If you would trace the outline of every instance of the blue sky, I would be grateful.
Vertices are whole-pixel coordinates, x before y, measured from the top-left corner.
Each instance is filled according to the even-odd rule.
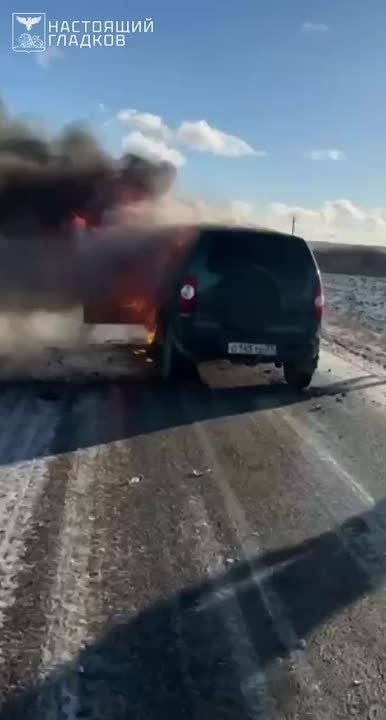
[[[171,129],[185,122],[204,120],[213,128],[242,139],[252,148],[266,151],[267,156],[251,155],[229,158],[187,146],[178,148],[187,160],[180,172],[182,186],[193,192],[215,197],[244,200],[260,207],[272,202],[318,207],[326,201],[344,197],[365,208],[384,206],[386,78],[386,0],[243,0],[237,3],[227,0],[196,0],[193,4],[175,0],[112,0],[108,3],[87,0],[14,5],[3,0],[0,9],[0,94],[13,111],[43,118],[54,127],[75,119],[86,119],[111,150],[118,151],[123,134],[131,131],[112,119],[121,109],[132,108],[160,116]],[[14,11],[46,11],[48,18],[61,20],[154,18],[154,33],[130,35],[126,48],[62,49],[62,54],[47,67],[40,66],[33,55],[10,51],[11,22],[10,13]],[[308,151],[336,149],[345,156],[340,159],[304,157]],[[105,104],[105,113],[98,108],[98,103]]]

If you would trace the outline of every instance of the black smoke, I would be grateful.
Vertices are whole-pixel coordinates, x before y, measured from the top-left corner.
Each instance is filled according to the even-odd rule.
[[[80,123],[67,126],[56,136],[51,137],[24,121],[10,117],[4,106],[0,104],[0,230],[11,232],[20,226],[37,226],[45,228],[60,227],[72,217],[73,213],[86,211],[99,203],[100,213],[112,201],[117,183],[124,184],[140,192],[144,198],[155,199],[169,191],[175,179],[176,172],[173,166],[165,162],[155,163],[134,154],[127,154],[117,159],[113,158],[105,151],[87,126]]]
[[[66,310],[84,301],[84,287],[97,288],[102,281],[106,284],[106,272],[109,261],[109,250],[104,265],[93,259],[93,251],[81,256],[72,229],[72,222],[75,215],[91,213],[96,225],[113,204],[123,187],[136,192],[136,197],[154,202],[169,191],[176,177],[176,169],[166,162],[156,163],[130,153],[115,159],[107,153],[86,125],[78,122],[65,127],[56,135],[22,119],[12,117],[4,105],[0,103],[0,312],[40,309],[51,311]],[[127,258],[151,244],[151,231],[147,230],[145,244],[140,234],[121,227],[119,241],[121,252],[125,245]]]

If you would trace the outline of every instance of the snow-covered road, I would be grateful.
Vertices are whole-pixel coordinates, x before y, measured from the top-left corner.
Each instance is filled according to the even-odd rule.
[[[323,339],[320,364],[311,388],[300,395],[284,385],[280,370],[227,368],[222,364],[202,368],[202,377],[184,387],[164,387],[150,378],[144,354],[132,355],[110,334],[111,345],[97,347],[95,335],[88,350],[43,354],[27,367],[38,376],[50,367],[51,381],[15,380],[4,385],[0,393],[0,720],[122,720],[128,717],[155,720],[184,717],[190,720],[265,720],[353,718],[377,720],[386,716],[386,613],[383,589],[386,576],[386,371],[374,358],[355,354],[342,343],[342,286],[333,298],[328,288],[327,334],[336,332],[336,343]],[[379,311],[366,294],[362,304]]]

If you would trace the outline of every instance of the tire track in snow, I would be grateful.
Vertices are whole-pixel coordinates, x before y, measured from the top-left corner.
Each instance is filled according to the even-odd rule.
[[[0,468],[0,683],[0,687],[6,685],[8,671],[5,664],[4,648],[9,643],[6,628],[9,614],[16,601],[18,585],[23,565],[26,547],[26,538],[36,509],[48,480],[47,467],[47,460],[41,458]],[[25,420],[26,430],[18,449],[21,456],[31,454],[38,438],[39,448],[48,453],[59,422],[61,411],[60,407],[41,405],[35,402],[34,411]],[[21,394],[20,403],[15,404],[15,417],[20,418],[20,413],[25,407],[25,399]],[[11,441],[5,432],[2,437],[4,446]]]
[[[268,577],[261,577],[255,573],[250,561],[263,553],[257,544],[243,509],[226,477],[226,468],[221,462],[208,434],[202,424],[194,420],[194,409],[193,412],[191,428],[194,433],[201,448],[201,456],[207,458],[207,465],[213,469],[213,477],[218,487],[232,529],[246,561],[250,567],[250,584],[254,585],[267,615],[271,620],[291,668],[291,674],[295,676],[303,713],[306,709],[309,702],[311,708],[318,699],[319,719],[328,720],[328,712],[322,705],[321,689],[312,667],[305,657],[303,651],[299,649],[302,638],[298,638],[289,618],[289,611],[283,603],[279,595],[272,586]],[[192,411],[189,407],[185,406],[187,418]]]
[[[70,661],[81,646],[87,627],[84,610],[87,590],[87,575],[89,552],[89,540],[93,517],[90,513],[92,509],[92,487],[94,479],[90,465],[96,461],[98,450],[87,451],[87,462],[77,453],[70,466],[67,459],[60,459],[52,461],[50,472],[53,476],[67,475],[67,485],[60,539],[60,547],[54,584],[51,590],[46,643],[43,649],[41,671],[44,676],[58,665]]]
[[[231,660],[245,707],[243,716],[254,720],[268,718],[268,702],[265,675],[261,668],[234,589],[231,585],[216,587],[214,581],[226,571],[226,561],[209,519],[203,498],[190,494],[187,504],[186,519],[181,529],[183,534],[190,545],[204,576],[209,577],[208,591],[200,598],[197,607],[192,611],[197,613],[199,621],[192,624],[186,623],[184,629],[184,614],[182,610],[179,626],[180,637],[184,639],[185,652],[181,655],[186,658],[188,675],[190,661],[193,655],[192,650],[197,644],[197,639],[202,635],[207,635],[205,643],[212,633],[215,619],[220,620],[229,642]],[[217,678],[216,689],[217,693],[221,679],[226,683],[222,689],[222,700],[229,710],[233,705],[236,712],[236,693],[225,672],[224,678]],[[216,657],[214,641],[211,648],[212,657]],[[223,657],[220,665],[224,663]]]
[[[70,720],[77,717],[80,709],[79,698],[79,669],[77,665],[77,656],[88,640],[88,630],[89,558],[93,524],[94,490],[96,467],[100,460],[101,449],[97,446],[64,455],[52,460],[49,471],[52,480],[67,476],[66,493],[58,546],[57,564],[48,602],[46,639],[42,648],[39,672],[42,689],[35,704],[33,717],[40,719],[63,718]],[[83,422],[88,424],[89,433],[94,423],[101,414],[100,397],[96,394],[83,393],[83,399],[76,408],[78,414],[75,428],[70,415],[68,426],[71,432],[82,434]],[[60,680],[44,684],[48,677],[54,678],[60,668]]]
[[[188,717],[183,695],[183,687],[172,624],[175,609],[169,597],[175,576],[167,561],[165,548],[176,547],[176,529],[171,500],[174,491],[167,487],[166,495],[155,479],[160,472],[155,440],[150,436],[144,440],[115,442],[104,449],[104,461],[97,467],[98,485],[94,494],[96,522],[94,527],[93,550],[90,560],[91,586],[94,590],[92,619],[97,626],[99,641],[88,647],[82,658],[82,673],[78,682],[81,713],[91,720],[133,717],[165,717],[165,705],[173,718],[178,711],[182,717]],[[133,410],[126,393],[114,386],[109,394],[107,416],[117,435],[123,438]],[[153,410],[153,406],[137,406],[138,413]],[[130,484],[130,476],[143,477],[139,483]]]
[[[3,674],[7,695],[17,690],[19,692],[35,682],[41,658],[41,646],[47,630],[47,619],[46,615],[47,601],[55,573],[67,482],[67,472],[57,473],[56,477],[48,479],[49,467],[47,467],[47,481],[37,504],[35,512],[24,538],[25,551],[15,581],[16,587],[13,605],[6,611],[3,635],[3,651],[6,662]]]

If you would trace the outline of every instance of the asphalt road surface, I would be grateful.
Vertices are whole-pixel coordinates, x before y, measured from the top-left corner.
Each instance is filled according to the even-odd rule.
[[[243,720],[259,718],[278,720],[384,719],[386,715],[386,606],[383,588],[386,570],[386,375],[368,372],[325,349],[311,390],[296,394],[283,385],[280,372],[215,366],[202,369],[203,381],[195,380],[183,387],[166,388],[149,379],[71,384],[14,383],[2,388],[0,398],[0,718],[24,720],[133,720]]]

